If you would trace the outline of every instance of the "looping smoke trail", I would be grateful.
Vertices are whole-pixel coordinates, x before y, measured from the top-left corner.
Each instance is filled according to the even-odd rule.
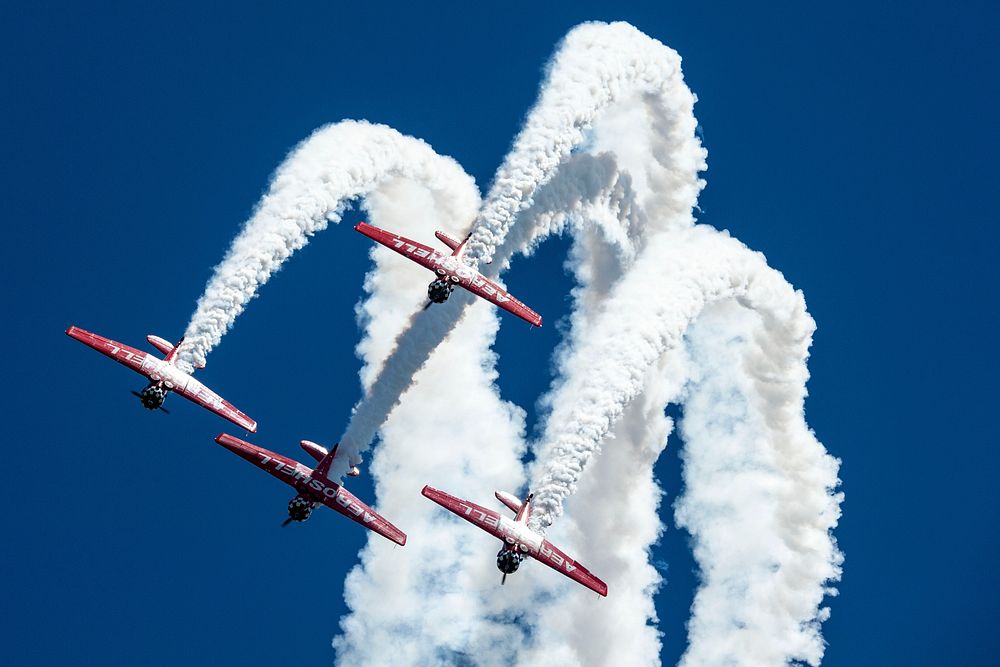
[[[670,141],[676,138],[693,145],[694,117],[690,112],[695,99],[683,82],[678,54],[661,43],[648,37],[629,24],[620,23],[587,23],[574,28],[563,41],[549,66],[548,75],[539,99],[514,143],[513,148],[498,171],[468,246],[467,258],[471,261],[490,261],[496,246],[503,242],[516,216],[530,204],[530,197],[539,186],[548,181],[573,150],[585,142],[585,134],[597,118],[615,104],[637,96],[644,98],[648,108],[663,111],[661,118],[668,118],[669,131],[658,133],[661,140]],[[671,152],[680,166],[703,168],[704,152],[699,149],[686,154],[666,146],[653,152]],[[696,177],[690,185],[695,195],[702,185]]]
[[[615,448],[607,437],[635,398],[647,392],[657,376],[648,372],[668,351],[677,350],[708,307],[720,313],[725,343],[740,342],[739,354],[694,354],[690,369],[695,376],[683,397],[686,494],[678,501],[677,520],[695,536],[695,555],[705,577],[693,608],[690,642],[684,665],[715,665],[735,659],[744,664],[781,664],[794,659],[818,665],[824,651],[818,625],[830,612],[819,608],[828,581],[839,579],[841,556],[828,532],[837,524],[842,496],[831,492],[837,485],[837,463],[816,440],[803,419],[807,359],[814,324],[800,295],[760,256],[724,234],[703,226],[666,233],[651,240],[645,252],[609,295],[606,310],[578,337],[570,354],[562,362],[563,382],[549,399],[553,407],[537,457],[533,527],[542,531],[556,519],[601,444]],[[627,494],[630,474],[618,480],[622,487],[573,507],[584,525],[589,511],[608,511],[618,493]],[[633,508],[626,521],[645,523],[647,518]],[[689,334],[703,348],[705,335]]]
[[[807,373],[803,354],[808,334],[786,323],[812,321],[797,311],[772,319],[731,301],[709,308],[688,335],[693,372],[684,397],[685,415],[681,423],[686,491],[676,504],[676,521],[694,535],[695,557],[701,566],[702,584],[696,595],[689,624],[689,645],[681,664],[689,666],[723,664],[738,656],[741,664],[769,665],[800,661],[818,665],[825,648],[819,624],[829,616],[829,609],[820,607],[825,594],[836,595],[824,582],[839,580],[842,558],[829,534],[839,518],[842,495],[829,492],[837,485],[838,461],[829,456],[806,425],[802,411]]]
[[[179,357],[181,364],[189,370],[205,363],[206,356],[220,341],[261,285],[297,250],[303,247],[312,235],[326,228],[330,221],[336,223],[352,199],[368,194],[393,177],[403,177],[417,181],[438,194],[437,200],[442,207],[454,210],[470,210],[469,204],[478,202],[478,192],[472,180],[454,160],[438,155],[423,141],[403,135],[391,128],[362,121],[344,121],[318,130],[294,149],[275,173],[267,193],[261,200],[210,279],[186,330]]]
[[[568,34],[552,61],[542,93],[497,176],[467,246],[466,260],[471,263],[496,261],[482,270],[485,275],[496,278],[517,252],[523,252],[552,230],[551,225],[598,210],[602,198],[608,207],[626,205],[625,209],[615,211],[617,225],[603,226],[621,239],[641,240],[643,216],[634,212],[629,180],[620,176],[614,161],[591,158],[589,162],[573,164],[571,151],[585,141],[585,130],[612,105],[638,97],[660,125],[672,119],[650,144],[659,168],[649,170],[655,174],[676,173],[683,183],[673,183],[674,200],[693,203],[703,184],[696,175],[704,166],[705,153],[694,136],[693,95],[683,83],[678,54],[625,23],[580,25]],[[359,459],[432,352],[452,330],[474,299],[464,293],[453,296],[447,307],[416,314],[410,327],[404,330],[370,390],[358,405],[340,441],[352,460]],[[532,204],[532,198],[565,166],[569,173],[553,187],[543,190],[550,203],[520,225],[524,230],[507,242],[513,218]],[[344,475],[348,465],[346,457],[332,475]],[[595,216],[608,222],[606,215]]]
[[[440,384],[419,379],[435,375],[432,352],[470,340],[446,336],[465,310],[462,303],[442,315],[436,331],[402,333],[351,424],[362,441],[382,429],[383,445],[373,462],[379,493],[389,495],[386,512],[401,513],[421,528],[408,547],[419,565],[402,574],[387,561],[385,550],[372,543],[347,581],[347,599],[354,612],[341,622],[345,633],[335,641],[340,661],[352,663],[384,659],[380,641],[408,637],[407,650],[392,656],[400,664],[476,663],[481,664],[657,664],[659,648],[652,597],[660,578],[648,563],[648,550],[663,529],[656,514],[660,494],[651,470],[673,424],[661,413],[666,402],[685,402],[685,496],[677,503],[677,521],[693,533],[704,579],[695,603],[685,664],[777,664],[799,659],[817,665],[824,651],[818,625],[829,613],[818,607],[839,575],[841,557],[830,534],[839,516],[837,464],[814,438],[802,418],[807,354],[814,325],[801,298],[761,256],[715,230],[692,225],[705,154],[694,135],[693,96],[683,83],[676,54],[627,25],[588,24],[570,32],[554,58],[538,102],[493,184],[470,243],[470,260],[494,259],[494,276],[516,255],[568,225],[576,234],[570,263],[578,280],[571,334],[558,353],[559,376],[544,402],[550,412],[532,473],[538,509],[532,525],[544,531],[579,487],[573,520],[560,522],[558,541],[608,577],[613,597],[596,608],[565,583],[525,570],[522,589],[501,594],[481,587],[488,566],[472,557],[486,546],[464,527],[444,522],[398,493],[411,479],[392,465],[421,441],[410,430],[434,416]],[[453,446],[440,444],[433,434],[432,465],[419,458],[407,462],[426,479],[477,497],[498,476],[475,466],[469,449],[487,444],[474,433]],[[453,399],[464,409],[510,414],[496,396],[468,398],[475,381]],[[581,477],[594,452],[615,440],[599,474]],[[468,354],[481,364],[478,382],[492,388],[493,364],[482,352]],[[493,450],[509,482],[519,482],[515,461]],[[372,610],[385,590],[401,605],[388,614]],[[718,351],[717,328],[734,350]]]
[[[577,278],[570,334],[557,352],[557,378],[542,402],[548,412],[531,473],[537,508],[532,523],[608,578],[613,596],[598,607],[570,582],[528,567],[506,591],[485,583],[495,572],[483,553],[494,543],[413,498],[423,480],[475,499],[495,488],[517,489],[524,481],[524,412],[499,398],[492,344],[499,323],[495,311],[457,294],[448,305],[412,315],[424,285],[379,247],[358,315],[366,334],[359,347],[365,391],[342,440],[354,459],[380,431],[384,442],[372,462],[379,508],[409,530],[406,559],[374,539],[346,581],[345,595],[351,610],[334,645],[344,664],[658,664],[659,643],[652,597],[660,580],[647,555],[662,529],[657,513],[660,492],[651,470],[673,425],[662,412],[668,402],[684,402],[685,493],[676,505],[676,521],[692,533],[703,579],[693,610],[685,665],[818,663],[824,650],[818,627],[830,612],[819,607],[840,572],[841,556],[830,533],[839,518],[838,465],[811,433],[803,417],[808,350],[814,325],[802,298],[765,260],[725,234],[693,223],[706,155],[695,136],[694,97],[683,81],[678,54],[625,23],[582,25],[569,33],[551,62],[538,101],[493,182],[469,244],[469,262],[495,260],[486,272],[493,277],[549,235],[570,229],[575,237],[568,264]],[[199,364],[274,270],[357,197],[364,196],[373,218],[407,232],[397,201],[453,233],[467,227],[479,205],[476,188],[456,163],[387,128],[349,121],[320,130],[291,154],[210,282],[188,329],[181,359]],[[583,474],[602,445],[607,448],[599,474]],[[573,519],[553,524],[567,502],[573,502]]]
[[[780,276],[766,265],[762,256],[710,228],[698,227],[661,235],[651,241],[644,254],[614,288],[600,317],[577,341],[570,358],[563,362],[566,369],[586,368],[586,372],[571,372],[550,402],[555,406],[546,424],[544,455],[547,470],[537,485],[532,526],[542,530],[561,514],[562,501],[572,494],[584,468],[627,405],[641,392],[648,369],[668,350],[680,345],[684,333],[708,302],[735,298],[775,319],[775,313],[797,312],[803,320],[781,325],[794,327],[799,336],[785,341],[778,354],[789,355],[789,347],[800,351],[803,363],[814,326],[802,305],[797,310],[790,306],[803,300]]]
[[[593,220],[604,234],[612,240],[622,262],[633,255],[632,241],[621,230],[628,228],[630,220],[639,216],[631,204],[634,196],[628,179],[617,172],[614,160],[607,156],[581,154],[568,161],[555,178],[539,190],[535,204],[525,215],[529,221],[508,236],[496,255],[501,261],[483,269],[484,275],[496,279],[501,269],[516,252],[526,252],[541,239],[564,228],[571,218]],[[476,297],[459,290],[444,304],[414,313],[397,336],[391,351],[381,363],[366,389],[365,396],[356,406],[344,433],[338,441],[347,456],[335,463],[330,472],[333,479],[346,475],[349,463],[354,465],[368,449],[376,434],[413,382],[418,372],[459,322]],[[374,308],[365,305],[370,313]]]

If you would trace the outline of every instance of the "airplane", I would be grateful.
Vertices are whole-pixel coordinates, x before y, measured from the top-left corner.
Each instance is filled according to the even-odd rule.
[[[428,286],[428,304],[445,302],[457,285],[523,319],[533,326],[542,327],[542,317],[495,283],[465,263],[462,259],[468,238],[460,242],[440,231],[435,231],[435,236],[453,251],[449,256],[417,242],[360,221],[353,229],[408,258],[435,273],[437,277]]]
[[[140,400],[144,407],[151,410],[159,409],[168,412],[163,406],[167,392],[172,391],[202,406],[251,432],[256,432],[257,423],[176,365],[180,343],[173,345],[164,339],[154,335],[147,335],[147,341],[166,356],[162,359],[137,349],[92,333],[72,325],[66,330],[66,334],[145,376],[151,381],[141,392],[132,391]]]
[[[329,450],[309,440],[302,440],[299,445],[319,463],[314,470],[301,463],[226,434],[222,433],[214,439],[219,444],[294,488],[298,493],[288,504],[288,518],[282,524],[283,528],[293,521],[305,522],[315,508],[324,505],[399,545],[406,545],[406,535],[343,487],[328,478],[329,470],[337,455],[339,443]],[[352,466],[347,473],[351,476],[359,476],[358,467]]]
[[[534,494],[529,494],[522,503],[515,495],[497,490],[494,496],[516,514],[513,520],[494,511],[456,497],[426,485],[421,494],[501,540],[504,544],[497,555],[497,567],[503,573],[501,584],[505,583],[507,575],[515,572],[525,557],[529,555],[602,596],[607,596],[607,585],[583,566],[568,556],[527,526],[531,511],[531,501]]]

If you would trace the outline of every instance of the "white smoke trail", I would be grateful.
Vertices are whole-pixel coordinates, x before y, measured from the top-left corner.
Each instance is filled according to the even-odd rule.
[[[698,317],[735,300],[751,319],[729,318],[738,335],[757,343],[738,363],[715,369],[697,353],[686,405],[687,496],[678,505],[678,520],[697,537],[696,557],[706,575],[692,617],[687,664],[818,662],[823,647],[818,632],[824,583],[839,576],[839,555],[828,531],[836,524],[840,497],[834,495],[837,465],[809,433],[802,416],[806,357],[813,324],[800,297],[758,255],[710,229],[688,229],[705,156],[694,136],[693,98],[681,79],[677,55],[627,25],[590,25],[572,31],[554,60],[540,100],[499,173],[470,245],[472,258],[496,257],[493,270],[568,222],[579,222],[572,264],[579,280],[572,332],[560,355],[561,376],[546,401],[551,411],[538,455],[539,529],[558,515],[594,451],[612,435],[616,439],[599,472],[584,479],[574,506],[576,521],[557,524],[552,537],[610,579],[613,599],[596,608],[566,584],[529,569],[519,575],[523,588],[500,595],[481,586],[493,563],[472,558],[488,548],[489,539],[437,519],[401,495],[396,510],[410,513],[430,542],[410,540],[418,566],[403,578],[376,547],[348,579],[348,600],[355,612],[342,622],[346,634],[337,640],[339,658],[346,663],[384,660],[373,638],[408,637],[406,652],[392,654],[398,664],[469,662],[479,664],[656,664],[659,646],[652,597],[659,578],[648,562],[648,550],[661,529],[656,513],[660,495],[651,470],[671,427],[661,408],[679,394],[689,366],[680,344]],[[747,502],[732,494],[715,504],[707,466],[693,466],[699,446],[711,464],[726,466],[726,459],[709,455],[698,425],[712,422],[705,377],[742,388],[759,415],[725,451],[739,454],[753,465],[731,472]],[[372,434],[408,387],[407,398],[386,422],[375,471],[414,450],[414,426],[427,419],[440,426],[438,384],[420,383],[434,368],[430,361],[413,385],[405,372],[391,377],[396,386],[365,428]],[[491,475],[469,463],[468,442],[482,443],[479,428],[462,443],[432,447],[430,468],[410,461],[430,481],[475,499],[489,493]],[[767,529],[735,550],[766,566],[740,570],[725,532],[749,516],[761,518],[753,527]],[[582,177],[588,161],[572,151],[593,140],[589,166],[610,165],[599,197]],[[482,374],[449,404],[497,415],[498,400],[469,393]],[[423,341],[409,367],[416,372],[453,325],[443,324]],[[404,487],[411,478],[395,467],[378,479],[380,493]],[[586,135],[597,121],[620,124],[621,142]],[[386,590],[403,603],[387,615],[372,611]],[[467,353],[484,367],[487,387],[493,370],[483,350]],[[509,478],[517,478],[516,465],[495,450]],[[613,214],[597,214],[595,201],[615,202]],[[634,115],[645,121],[646,135],[636,142]],[[754,477],[762,461],[772,466],[770,480]],[[587,224],[596,221],[602,231],[596,237]],[[747,623],[746,614],[760,614],[761,622]],[[785,489],[768,497],[768,483]],[[444,431],[427,436],[437,444]],[[417,346],[399,345],[408,354]]]
[[[407,528],[409,536],[405,566],[373,541],[362,555],[362,565],[348,576],[347,599],[353,613],[341,622],[345,633],[336,640],[339,661],[348,664],[376,663],[390,659],[385,650],[403,632],[408,638],[405,651],[395,650],[390,658],[396,664],[431,664],[470,660],[478,664],[512,664],[529,639],[520,623],[534,616],[529,610],[556,587],[565,594],[567,587],[535,569],[518,576],[519,584],[498,588],[491,550],[497,550],[492,537],[477,534],[443,516],[434,504],[414,501],[414,495],[425,482],[486,503],[493,489],[520,489],[525,480],[519,457],[524,453],[522,414],[498,398],[493,382],[496,376],[491,347],[498,323],[496,311],[490,307],[472,308],[454,331],[435,351],[381,429],[382,441],[371,466],[379,491],[379,509]],[[634,211],[628,179],[621,179],[611,158],[580,155],[566,163],[554,179],[536,193],[534,206],[525,214],[534,222],[523,228],[551,232],[563,229],[571,219],[595,219],[600,238],[610,238],[610,263],[630,255],[630,242],[621,233]],[[536,236],[511,234],[501,253],[530,246]],[[386,610],[380,601],[388,597],[415,601]],[[378,367],[382,360],[365,356],[368,367]]]
[[[565,593],[566,585],[534,570],[518,576],[522,585],[499,588],[492,558],[494,540],[453,522],[429,502],[414,502],[414,495],[425,482],[486,503],[492,489],[520,489],[525,479],[520,459],[524,451],[522,411],[501,401],[493,384],[496,374],[491,347],[498,324],[496,311],[488,306],[470,310],[417,374],[401,402],[381,428],[382,442],[371,465],[379,491],[379,509],[408,529],[405,564],[374,541],[362,554],[362,564],[349,575],[345,594],[353,613],[341,621],[344,634],[335,640],[339,663],[368,664],[391,660],[394,664],[446,664],[469,661],[479,664],[512,664],[529,639],[519,622],[533,617],[530,609],[556,585]],[[568,162],[551,182],[538,192],[528,216],[534,221],[530,229],[561,230],[571,216],[587,210],[603,221],[601,234],[613,235],[628,225],[632,196],[627,179],[621,180],[610,157],[581,156]],[[382,298],[372,281],[367,281],[372,294],[362,308],[377,318]],[[381,284],[390,294],[408,289],[418,300],[424,284],[401,281],[394,287]],[[382,360],[376,355],[365,355],[364,381],[370,382]],[[629,243],[616,235],[613,256],[627,256]],[[535,237],[523,235],[509,247],[528,247]],[[386,350],[384,341],[376,345],[364,342],[360,348]],[[384,220],[381,210],[372,206],[373,219]],[[404,601],[386,610],[384,599]],[[396,261],[390,256],[373,274]],[[398,642],[401,634],[407,637],[404,647]],[[385,365],[377,377],[386,378]],[[369,325],[365,341],[372,337]]]
[[[681,663],[688,666],[725,664],[738,655],[741,665],[775,665],[799,660],[817,666],[825,650],[819,625],[830,612],[819,607],[826,592],[824,582],[839,579],[841,557],[828,533],[837,523],[842,496],[827,492],[837,483],[838,462],[828,456],[806,425],[802,413],[806,372],[802,350],[802,334],[728,301],[710,308],[689,334],[694,376],[688,388],[681,431],[686,442],[683,454],[686,492],[676,505],[677,522],[695,536],[695,558],[701,565],[703,583],[697,593],[689,626],[689,647]]]
[[[612,238],[618,257],[629,257],[633,245],[626,234],[633,211],[631,204],[633,195],[627,178],[621,180],[612,158],[581,155],[565,163],[558,177],[539,190],[536,203],[526,216],[532,221],[508,236],[504,245],[497,252],[498,262],[492,267],[486,267],[483,273],[493,278],[517,251],[524,252],[545,236],[563,229],[570,218],[594,220],[603,234]],[[430,356],[442,343],[459,322],[475,298],[463,291],[458,291],[444,304],[414,313],[392,343],[385,337],[369,335],[368,339],[383,341],[382,348],[391,347],[391,353],[364,367],[366,395],[356,406],[340,442],[347,456],[331,469],[332,478],[345,475],[349,462],[359,460]],[[420,284],[422,269],[413,274],[413,280]],[[375,312],[377,307],[365,305],[365,313]],[[434,227],[424,226],[422,234],[427,235]]]
[[[818,630],[825,583],[839,576],[839,554],[828,532],[837,521],[836,465],[810,433],[801,414],[812,325],[800,296],[756,254],[713,230],[691,226],[705,155],[694,135],[693,96],[683,82],[677,54],[625,24],[586,24],[569,33],[552,62],[542,94],[495,180],[469,246],[470,261],[494,258],[493,276],[550,234],[570,227],[576,236],[570,263],[578,279],[571,333],[558,354],[559,377],[545,400],[549,413],[535,471],[538,510],[532,524],[546,530],[575,490],[575,521],[553,525],[552,538],[610,579],[613,599],[596,606],[577,586],[532,567],[518,574],[518,586],[495,587],[490,538],[441,517],[434,506],[415,497],[424,481],[485,502],[491,489],[522,486],[523,414],[498,398],[491,344],[498,324],[495,312],[456,294],[448,305],[413,315],[425,287],[414,269],[376,249],[360,315],[367,332],[360,346],[366,392],[344,437],[345,452],[361,453],[380,429],[384,442],[373,462],[380,509],[410,532],[405,560],[378,539],[369,544],[347,582],[346,595],[353,612],[343,620],[337,658],[348,664],[433,664],[463,662],[482,664],[656,664],[659,647],[652,596],[659,581],[647,554],[661,529],[653,466],[671,427],[661,408],[679,395],[686,377],[686,495],[677,505],[678,521],[692,532],[705,579],[696,599],[686,664],[818,662],[823,652]],[[293,152],[212,279],[189,326],[182,359],[199,364],[279,264],[340,213],[352,198],[367,195],[374,220],[405,233],[413,206],[452,234],[467,226],[478,203],[474,187],[459,167],[420,142],[366,123],[343,123],[320,131]],[[741,343],[729,357],[696,325],[690,359],[681,348],[685,335],[704,313],[719,317]],[[598,476],[581,477],[594,453],[613,437]],[[720,430],[712,410],[735,409],[719,397],[746,408]],[[728,314],[724,304],[736,301],[742,310]]]
[[[682,343],[684,334],[709,304],[733,300],[757,315],[748,324],[733,314],[728,333],[753,339],[752,349],[736,361],[696,354],[694,369],[712,373],[731,385],[741,385],[760,416],[727,441],[722,456],[709,428],[695,429],[695,424],[715,424],[734,398],[724,392],[692,392],[685,402],[686,471],[687,493],[678,505],[678,521],[696,537],[696,558],[707,578],[695,604],[687,664],[718,664],[739,655],[739,664],[773,664],[798,659],[817,665],[823,650],[817,624],[829,613],[818,608],[828,581],[839,577],[840,556],[828,531],[836,525],[841,497],[830,492],[837,484],[837,462],[826,454],[803,421],[805,362],[813,328],[801,297],[762,258],[729,237],[703,227],[667,233],[650,241],[643,256],[616,286],[601,317],[582,335],[563,364],[564,381],[551,399],[553,409],[538,456],[541,462],[533,523],[541,530],[560,514],[563,500],[572,494],[586,466],[632,399],[648,391],[650,367]],[[600,506],[615,502],[613,494],[575,507],[579,519]],[[720,629],[732,627],[733,639],[721,650]],[[631,475],[616,479],[621,493],[630,494]],[[641,465],[635,471],[641,480],[646,473]],[[636,522],[632,512],[621,521]],[[588,637],[600,636],[599,626]],[[743,623],[727,626],[736,617]],[[711,471],[702,460],[718,467]]]
[[[691,112],[695,98],[684,84],[677,53],[626,23],[588,23],[576,27],[567,35],[549,66],[548,76],[538,101],[497,174],[468,247],[467,258],[478,261],[492,259],[495,246],[503,242],[515,217],[529,205],[531,196],[538,187],[548,181],[570,154],[585,143],[587,130],[616,104],[640,98],[664,124],[656,136],[656,143],[645,143],[654,159],[682,174],[695,173],[704,166],[704,154],[693,135],[696,123]],[[672,183],[671,194],[681,199],[695,196],[703,184],[696,178],[682,187]],[[691,150],[675,150],[682,144]]]
[[[490,308],[472,309],[444,344],[436,349],[415,379],[405,399],[382,427],[382,442],[369,468],[377,483],[379,510],[408,531],[408,543],[402,551],[372,540],[362,553],[362,565],[353,570],[346,581],[345,596],[354,612],[342,621],[343,635],[336,640],[339,661],[345,664],[426,664],[433,655],[443,664],[462,652],[466,639],[492,623],[478,591],[487,579],[493,584],[490,560],[481,558],[468,532],[443,520],[435,506],[418,496],[423,483],[433,483],[473,497],[484,488],[516,488],[523,483],[523,411],[501,401],[492,382],[494,360],[489,348],[498,327],[497,314]],[[369,295],[360,308],[366,333],[358,349],[365,364],[361,379],[368,393],[384,360],[394,346],[395,335],[410,323],[410,314],[425,299],[424,269],[411,276],[399,268],[408,265],[385,248],[373,250],[376,265],[365,284]],[[425,217],[397,211],[399,190],[385,189],[368,200],[373,222],[420,238],[435,228]],[[442,220],[436,226],[455,236],[472,216],[459,216],[458,220]]]
[[[404,135],[386,126],[354,121],[344,121],[320,129],[294,149],[275,173],[268,192],[259,203],[210,279],[187,328],[179,356],[180,363],[189,370],[205,363],[206,355],[216,346],[257,291],[290,256],[308,242],[310,236],[326,228],[330,221],[337,222],[351,200],[374,191],[381,183],[396,177],[404,177],[420,183],[435,194],[441,207],[469,211],[479,196],[471,179],[454,160],[437,155],[425,142]]]
[[[693,135],[696,124],[691,111],[695,99],[683,82],[678,54],[627,24],[583,24],[569,33],[551,63],[548,78],[539,100],[500,170],[469,242],[466,258],[470,263],[498,260],[482,271],[492,278],[509,265],[510,258],[552,230],[551,225],[596,210],[599,198],[621,205],[624,183],[605,183],[600,195],[592,187],[614,173],[594,162],[575,166],[574,173],[580,176],[587,167],[593,170],[582,183],[566,177],[561,186],[547,189],[550,200],[562,198],[561,205],[533,218],[513,243],[506,243],[513,217],[531,204],[530,196],[547,183],[585,138],[584,131],[608,108],[628,100],[642,99],[654,121],[659,119],[667,129],[656,134],[656,141],[638,142],[649,147],[653,164],[646,169],[652,177],[669,185],[675,199],[693,201],[702,185],[696,174],[704,164],[704,152]],[[474,298],[462,292],[454,295],[447,305],[414,315],[413,324],[404,331],[365,398],[358,405],[340,442],[355,461],[367,448],[428,357],[454,327]],[[638,238],[641,233],[629,211],[618,211],[618,221],[633,222],[632,226],[616,226],[609,234]],[[683,185],[669,182],[671,173],[692,174]],[[340,469],[330,471],[333,476],[346,473],[347,458]]]

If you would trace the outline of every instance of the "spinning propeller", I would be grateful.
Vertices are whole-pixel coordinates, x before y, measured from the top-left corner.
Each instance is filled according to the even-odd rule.
[[[131,393],[142,401],[144,400],[144,397],[140,393],[133,390],[132,389]],[[161,405],[158,409],[168,414],[170,414],[169,410],[168,410]]]

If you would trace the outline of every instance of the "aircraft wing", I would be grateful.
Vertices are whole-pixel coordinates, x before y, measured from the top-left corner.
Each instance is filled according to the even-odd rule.
[[[529,546],[528,555],[603,596],[607,596],[607,585],[588,570],[549,542],[536,534],[530,533],[541,541]],[[501,540],[507,537],[499,513],[433,488],[426,485],[421,492],[424,496]]]
[[[139,373],[155,382],[163,382],[165,388],[178,394],[202,406],[237,425],[252,432],[256,431],[257,425],[255,421],[190,375],[170,363],[155,356],[137,349],[92,333],[72,325],[66,331],[67,335],[87,345]]]
[[[400,545],[405,545],[407,537],[404,533],[342,486],[326,480],[313,478],[309,483],[314,489],[317,484],[325,485],[325,489],[321,492],[323,504],[346,517]],[[336,489],[335,495],[330,495],[330,490]]]
[[[216,442],[275,477],[298,490],[307,489],[310,496],[337,512],[400,545],[405,545],[406,535],[391,523],[372,509],[342,486],[315,474],[313,470],[306,465],[224,433],[216,437]]]
[[[458,498],[426,485],[422,490],[423,495],[455,514],[501,540],[505,540],[505,534],[500,528],[500,516],[497,512]]]
[[[284,456],[257,446],[228,434],[222,433],[215,438],[216,442],[237,455],[280,480],[294,487],[296,480],[306,480],[312,472],[311,468]]]
[[[606,583],[601,580],[584,567],[557,548],[548,541],[543,539],[538,550],[529,552],[532,557],[602,596],[607,596],[608,588]]]
[[[355,224],[355,230],[417,263],[441,276],[448,276],[459,285],[476,295],[525,320],[534,326],[542,326],[542,317],[497,284],[457,258],[444,255],[430,247],[363,222]]]
[[[497,284],[476,271],[470,279],[462,278],[458,284],[476,295],[521,318],[534,326],[542,327],[542,317]]]
[[[148,376],[150,375],[143,369],[143,362],[152,355],[137,349],[92,333],[72,325],[66,330],[66,334],[139,373]]]
[[[170,388],[176,393],[191,401],[200,405],[250,432],[255,432],[258,424],[254,420],[200,382],[187,374],[183,374],[186,381],[177,382]],[[177,369],[177,373],[182,374],[181,370]],[[171,365],[170,369],[176,369]]]
[[[444,255],[428,246],[360,221],[354,228],[359,232],[384,246],[433,271],[437,266],[437,260]]]

